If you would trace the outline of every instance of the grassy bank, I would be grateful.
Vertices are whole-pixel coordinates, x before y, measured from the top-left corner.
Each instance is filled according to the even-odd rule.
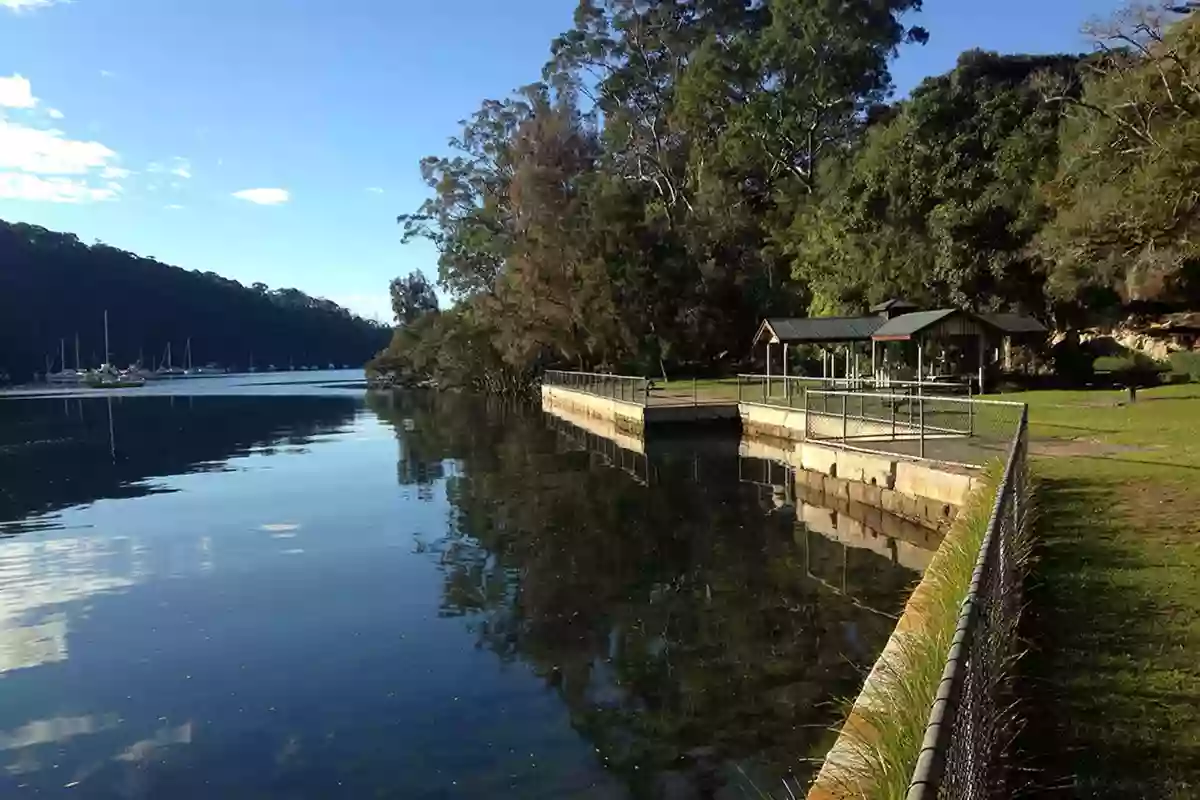
[[[1020,744],[1030,795],[1070,797],[1200,797],[1200,386],[1179,386],[1146,391],[1130,406],[1119,392],[1041,392],[1004,398],[1028,401],[1043,491],[1039,544],[1029,588],[1028,634],[1031,650],[1022,665],[1027,727]]]
[[[934,698],[957,626],[962,602],[966,595],[989,522],[1004,465],[998,461],[987,470],[984,481],[965,506],[910,599],[894,633],[847,718],[841,736],[808,795],[809,800],[841,800],[845,798],[871,798],[877,800],[902,800],[906,795],[922,743]],[[1024,546],[1019,539],[1013,556],[1020,559]]]

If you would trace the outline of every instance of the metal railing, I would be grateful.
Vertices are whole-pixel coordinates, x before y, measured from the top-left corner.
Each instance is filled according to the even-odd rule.
[[[1022,608],[1029,515],[1028,500],[1028,409],[1023,407],[968,591],[961,607],[957,627],[931,711],[918,761],[910,782],[906,800],[979,800],[1012,796],[1007,759],[1016,732],[1009,669],[1020,650],[1018,624]]]
[[[649,404],[650,380],[639,376],[629,376],[601,373],[573,372],[553,370],[547,370],[543,376],[543,386],[558,386],[576,391],[644,406]]]
[[[738,401],[799,408],[805,390],[863,392],[876,392],[907,395],[974,396],[974,383],[968,379],[957,381],[943,379],[929,380],[920,382],[896,379],[876,379],[869,377],[831,378],[753,374],[738,374]]]
[[[806,390],[802,399],[806,439],[834,443],[846,448],[901,455],[968,467],[979,468],[1005,446],[1024,407],[1021,403],[945,396]]]
[[[740,375],[738,379],[738,402],[804,411],[805,439],[819,440],[848,449],[928,460],[977,469],[1004,451],[1023,404],[975,398],[970,383],[890,381],[896,391],[874,391],[869,379],[827,379],[791,376]],[[966,393],[955,397],[950,391]]]

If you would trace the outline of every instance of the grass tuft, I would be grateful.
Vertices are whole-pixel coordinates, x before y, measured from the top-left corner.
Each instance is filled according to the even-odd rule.
[[[839,738],[808,797],[875,800],[904,799],[918,757],[934,699],[989,522],[1004,465],[997,461],[986,469],[980,486],[974,491],[913,594],[892,637],[847,716]],[[1014,561],[1022,573],[1029,560],[1032,513],[1025,518],[1012,542]],[[992,721],[1008,740],[1013,736],[1016,721],[1011,706],[1004,707]],[[1016,655],[1017,621],[1008,619],[1006,628],[995,633],[1004,637],[1011,660]],[[1026,508],[1032,508],[1033,483],[1026,481]]]

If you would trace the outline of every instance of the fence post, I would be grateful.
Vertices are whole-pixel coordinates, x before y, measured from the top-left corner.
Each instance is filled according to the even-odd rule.
[[[925,437],[924,414],[924,395],[921,393],[918,400],[919,404],[919,421],[920,425],[919,432],[919,457],[925,458]]]
[[[697,380],[694,376],[692,380],[693,398],[693,406],[698,405],[697,384]]]
[[[809,415],[808,394],[808,388],[804,386],[803,393],[804,423],[805,425],[804,440],[809,438],[808,432],[810,427],[809,423],[810,421]]]
[[[972,392],[973,386],[970,378],[968,378],[968,436],[970,437],[974,435],[974,429],[973,425],[974,421],[973,406],[973,396]]]
[[[742,388],[743,384],[742,380],[742,376],[739,374],[737,378],[738,394],[738,400],[740,406],[743,400],[743,392]]]
[[[849,395],[842,395],[843,402],[842,415],[842,443],[845,444],[847,440],[847,416],[849,399]]]
[[[644,393],[644,401],[643,405],[649,406],[649,399],[650,383],[649,379],[643,379]]]
[[[891,433],[891,440],[895,442],[896,436],[896,409],[897,405],[896,396],[892,395],[888,402],[890,409]]]

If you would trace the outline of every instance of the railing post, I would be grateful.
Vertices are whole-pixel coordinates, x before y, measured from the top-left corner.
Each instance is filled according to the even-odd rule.
[[[892,395],[889,401],[891,426],[891,440],[895,442],[896,436],[896,410],[897,404],[896,399],[896,395]]]
[[[697,380],[694,376],[692,380],[693,398],[693,406],[698,405],[697,384]]]
[[[804,386],[803,393],[804,422],[805,428],[804,438],[806,441],[809,437],[808,435],[809,427],[808,398],[808,388]]]
[[[971,379],[968,377],[968,436],[970,437],[974,435],[974,423],[972,386]]]
[[[925,433],[924,414],[925,406],[923,393],[919,395],[919,418],[920,422],[919,443],[919,457],[925,458]]]
[[[842,419],[842,443],[845,444],[847,440],[847,413],[848,409],[849,395],[843,393],[842,400],[843,398]]]
[[[742,380],[742,376],[739,374],[737,378],[738,396],[738,401],[741,405],[743,398],[743,393],[742,388],[743,384]]]

